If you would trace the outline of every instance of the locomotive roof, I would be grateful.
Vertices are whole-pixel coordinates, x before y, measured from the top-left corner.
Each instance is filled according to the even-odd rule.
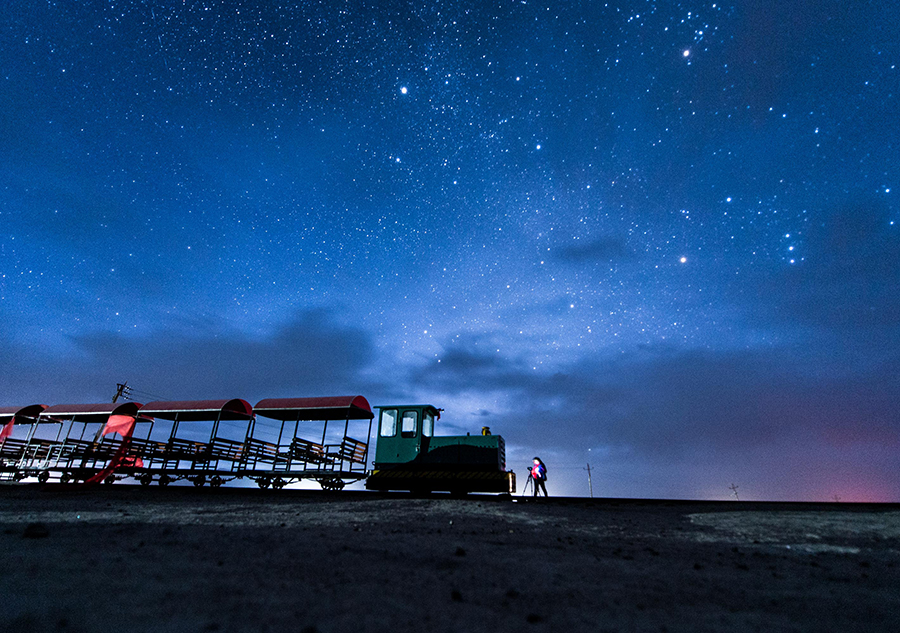
[[[417,408],[422,409],[431,409],[436,412],[440,412],[444,410],[429,404],[410,404],[392,405],[389,404],[385,405],[376,405],[376,408],[381,409],[395,409],[406,408],[413,409]]]
[[[266,417],[285,421],[308,420],[327,420],[372,419],[374,415],[368,401],[362,395],[352,396],[298,398],[270,398],[259,401],[254,408],[257,414]]]

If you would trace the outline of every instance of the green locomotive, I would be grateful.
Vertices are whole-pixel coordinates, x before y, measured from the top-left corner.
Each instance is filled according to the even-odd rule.
[[[405,490],[417,492],[445,491],[458,494],[473,492],[515,493],[515,473],[506,471],[505,444],[501,436],[491,435],[486,426],[480,436],[434,436],[435,423],[440,417],[441,410],[431,405],[390,405],[380,407],[378,434],[373,471],[366,480],[366,488],[373,490]]]

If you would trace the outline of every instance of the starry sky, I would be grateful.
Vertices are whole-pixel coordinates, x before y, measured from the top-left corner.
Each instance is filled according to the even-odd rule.
[[[0,405],[109,401],[118,382],[129,381],[138,400],[362,394],[373,404],[426,401],[445,409],[439,433],[479,433],[483,424],[506,437],[509,466],[523,476],[534,454],[548,463],[550,494],[588,495],[588,463],[595,496],[730,499],[788,500],[900,501],[900,15],[888,0],[746,0],[730,2],[400,1],[85,0],[80,2],[7,0],[0,28]]]

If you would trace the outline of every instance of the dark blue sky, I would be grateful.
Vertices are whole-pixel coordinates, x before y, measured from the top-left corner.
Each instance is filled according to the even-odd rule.
[[[443,432],[477,432],[486,424],[507,439],[510,466],[521,472],[538,453],[549,466],[551,493],[587,494],[586,463],[593,467],[595,494],[610,496],[727,498],[736,483],[742,499],[900,500],[900,160],[900,19],[892,1],[762,0],[739,2],[200,2],[40,2],[11,0],[0,24],[0,405],[106,401],[121,380],[146,393],[172,399],[363,394],[372,402],[427,401],[446,409]]]

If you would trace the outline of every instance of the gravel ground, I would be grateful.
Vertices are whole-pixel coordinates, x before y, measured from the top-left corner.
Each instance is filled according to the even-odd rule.
[[[898,505],[722,503],[656,501],[472,497],[464,499],[387,496],[366,493],[102,486],[89,488],[0,485],[0,631],[268,631],[392,633],[411,631],[465,632],[598,631],[899,631],[900,619],[900,509]]]

